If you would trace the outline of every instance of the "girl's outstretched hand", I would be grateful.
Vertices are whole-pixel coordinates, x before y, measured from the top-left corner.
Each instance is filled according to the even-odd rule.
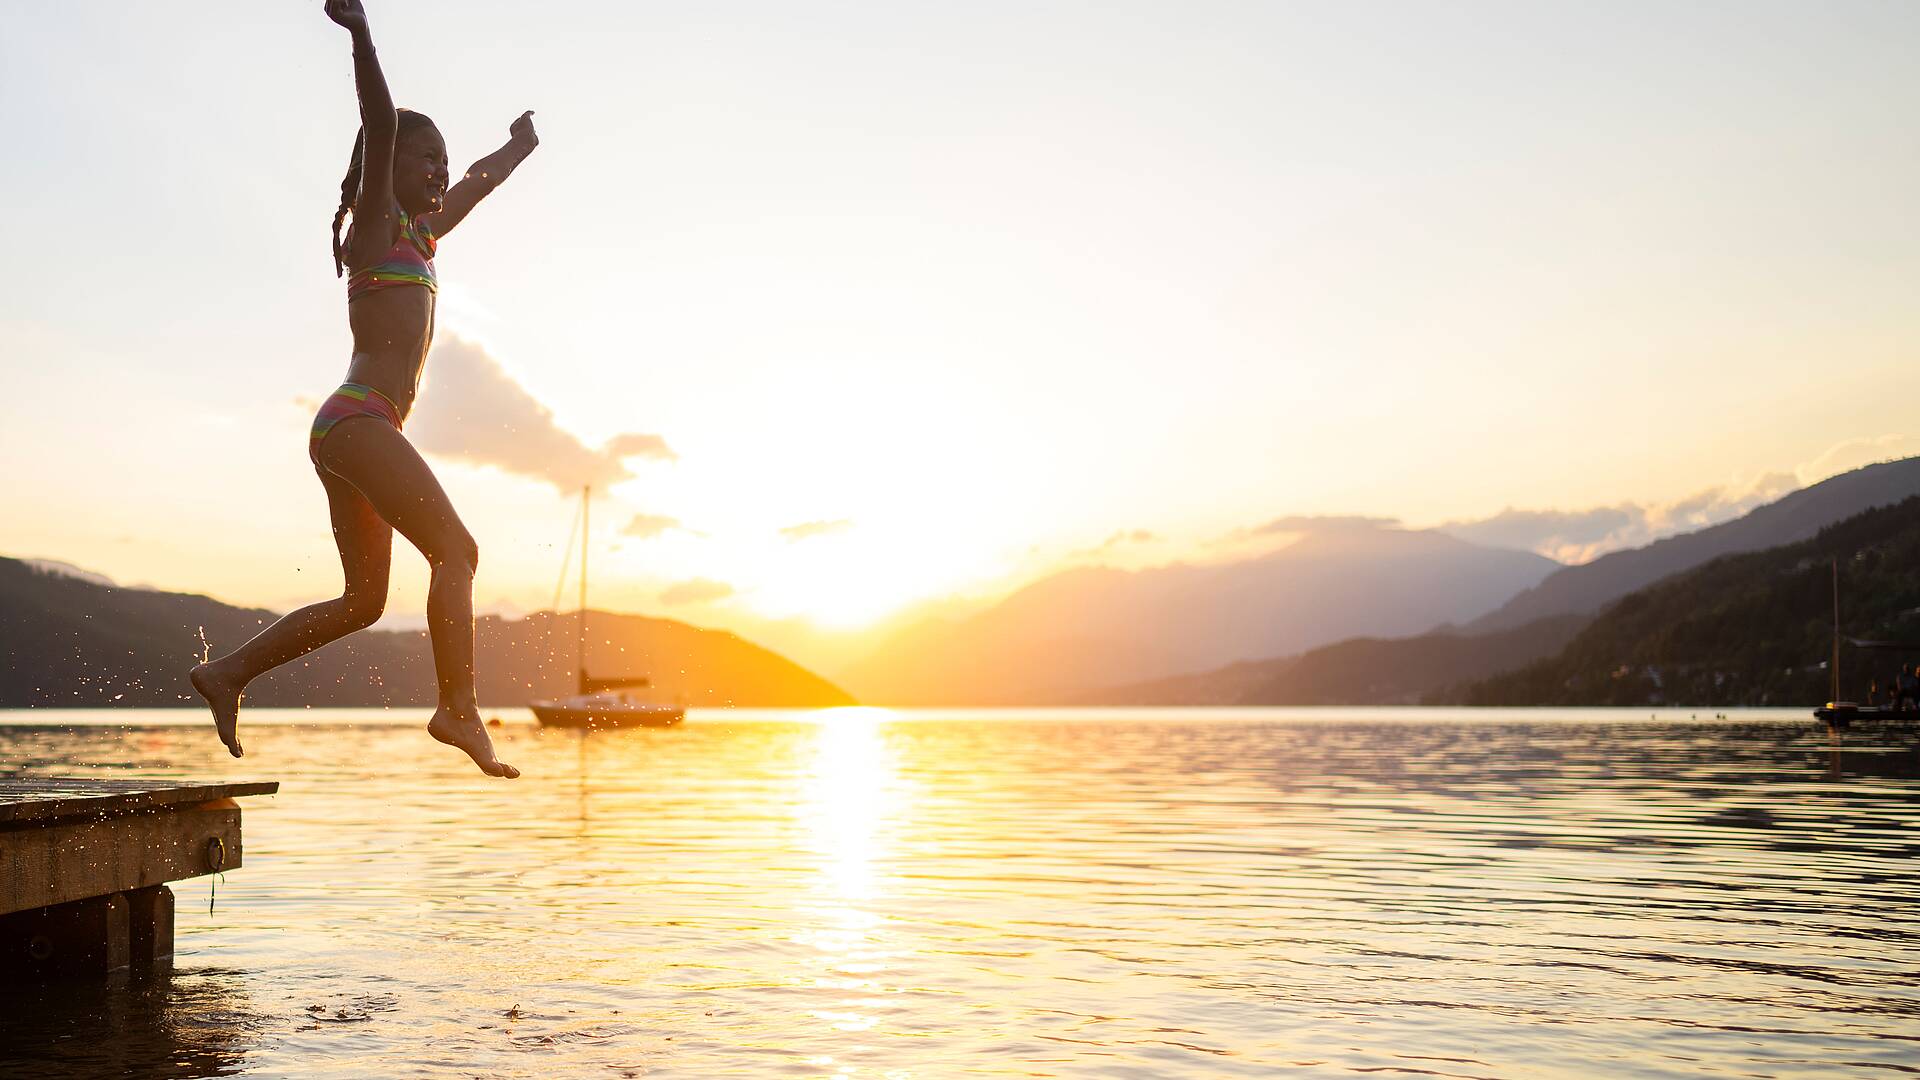
[[[325,0],[324,6],[329,19],[352,32],[361,32],[367,30],[367,18],[361,0]]]
[[[530,110],[525,112],[510,125],[510,138],[523,144],[530,150],[538,145],[539,140],[531,119],[533,114]]]

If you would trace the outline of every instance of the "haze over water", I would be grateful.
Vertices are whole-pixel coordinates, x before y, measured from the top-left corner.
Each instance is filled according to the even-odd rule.
[[[0,992],[0,1042],[12,1076],[816,1077],[1425,1075],[1489,1077],[1886,1074],[1909,1071],[1920,1029],[1920,874],[1915,869],[1920,763],[1913,726],[1856,734],[1837,752],[1800,712],[1743,713],[1728,721],[1605,711],[1472,713],[1440,710],[698,713],[680,730],[576,734],[511,723],[495,737],[526,779],[489,782],[425,735],[412,711],[253,713],[245,761],[228,762],[196,714],[134,711],[0,713],[0,774],[280,779],[281,795],[245,800],[245,865],[220,884],[211,916],[206,878],[180,884],[175,974],[119,987]],[[53,727],[78,719],[132,726]]]

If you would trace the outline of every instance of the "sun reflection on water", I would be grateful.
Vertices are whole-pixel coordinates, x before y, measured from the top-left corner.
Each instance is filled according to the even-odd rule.
[[[879,829],[893,809],[894,769],[882,736],[883,726],[893,718],[889,710],[873,708],[825,709],[815,745],[816,753],[807,782],[801,814],[809,830],[810,848],[822,859],[822,892],[844,902],[871,900],[876,894],[875,874]]]
[[[876,1027],[897,956],[873,903],[886,897],[886,839],[901,797],[894,761],[884,736],[893,713],[882,708],[829,709],[819,715],[813,762],[806,778],[799,815],[806,831],[801,841],[819,867],[812,888],[795,903],[803,928],[793,940],[814,950],[811,986],[830,995],[811,1015],[833,1030],[854,1035]],[[843,1059],[828,1066],[836,1077],[853,1076],[855,1069]]]

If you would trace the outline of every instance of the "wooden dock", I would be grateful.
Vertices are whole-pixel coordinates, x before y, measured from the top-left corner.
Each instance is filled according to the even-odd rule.
[[[174,908],[169,882],[234,869],[242,865],[241,813],[235,797],[277,792],[278,782],[204,784],[172,781],[40,778],[0,779],[0,981],[67,976],[100,976],[172,956]]]

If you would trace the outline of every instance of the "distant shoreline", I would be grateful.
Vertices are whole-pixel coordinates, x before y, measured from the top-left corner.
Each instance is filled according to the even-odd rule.
[[[1786,722],[1811,724],[1812,706],[1738,708],[1601,706],[1225,706],[928,707],[840,706],[833,707],[689,708],[687,718],[690,723],[816,720],[825,717],[862,717],[881,722],[968,721],[1172,721],[1179,720],[1228,721],[1418,723],[1457,722],[1565,723]],[[97,726],[101,727],[184,726],[211,722],[204,709],[187,707],[42,706],[0,708],[0,726]],[[429,709],[422,706],[263,707],[243,712],[242,724],[349,723],[386,723],[407,727],[422,722]],[[538,726],[526,706],[481,707],[482,715],[515,725]]]

